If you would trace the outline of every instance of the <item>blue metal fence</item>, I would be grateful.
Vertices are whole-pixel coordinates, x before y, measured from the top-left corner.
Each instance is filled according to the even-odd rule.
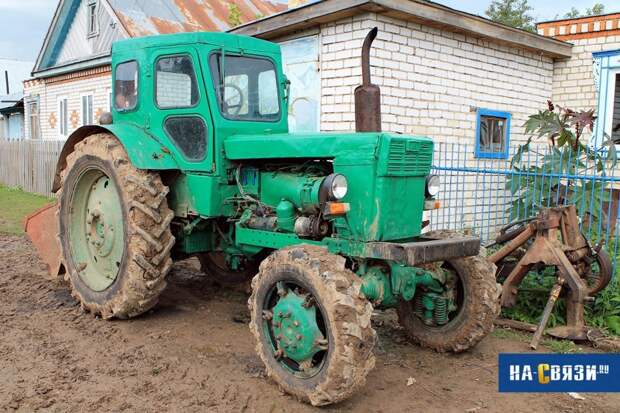
[[[474,157],[475,149],[473,145],[436,142],[432,171],[441,177],[442,189],[439,196],[442,202],[442,208],[431,212],[431,229],[449,228],[480,235],[484,243],[491,241],[502,227],[515,220],[535,216],[539,208],[560,205],[575,204],[579,215],[582,230],[594,245],[602,242],[612,257],[615,269],[618,254],[620,226],[617,219],[620,214],[620,163],[615,167],[611,162],[592,159],[591,152],[560,151],[547,145],[532,146],[515,165],[518,169],[511,166],[511,160],[517,153],[517,148],[512,148],[508,159],[482,159]]]

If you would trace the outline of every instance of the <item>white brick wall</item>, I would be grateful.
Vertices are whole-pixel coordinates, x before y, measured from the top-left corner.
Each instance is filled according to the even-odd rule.
[[[387,131],[427,135],[438,141],[455,141],[474,144],[476,124],[475,108],[479,107],[510,112],[512,116],[511,142],[525,140],[522,126],[528,116],[545,106],[545,101],[551,97],[553,68],[552,59],[491,42],[371,13],[368,13],[321,26],[322,130],[341,131],[354,129],[353,89],[361,82],[360,53],[363,40],[370,28],[377,26],[380,31],[371,51],[372,81],[381,87],[383,129]]]
[[[97,123],[99,114],[109,110],[109,93],[111,89],[111,73],[104,73],[93,77],[44,85],[41,81],[27,82],[25,86],[25,102],[38,96],[40,116],[41,138],[51,140],[63,138],[59,136],[58,98],[66,96],[68,103],[68,132],[71,133],[81,125],[81,95],[93,93],[93,121]],[[26,112],[25,121],[25,136],[30,137],[30,118]],[[25,104],[27,112],[28,105]]]
[[[575,109],[587,109],[596,108],[598,96],[596,94],[593,71],[593,53],[608,50],[613,50],[620,49],[620,36],[613,36],[599,38],[570,40],[575,45],[572,49],[572,57],[569,59],[556,60],[554,68],[553,87],[553,100],[557,104]]]

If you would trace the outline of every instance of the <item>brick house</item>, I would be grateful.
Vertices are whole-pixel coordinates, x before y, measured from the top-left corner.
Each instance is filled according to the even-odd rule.
[[[613,131],[620,123],[620,13],[544,22],[538,24],[538,34],[572,43],[571,57],[557,59],[554,64],[554,70],[552,95],[555,102],[572,108],[595,108],[598,116],[593,141],[597,146],[604,138],[604,134],[611,136],[616,140],[620,140],[620,130]]]
[[[382,88],[383,130],[429,136],[438,141],[458,141],[476,146],[475,155],[481,158],[507,158],[510,143],[525,140],[523,124],[529,115],[539,110],[552,95],[554,61],[571,58],[571,45],[562,41],[512,28],[432,2],[417,0],[356,0],[346,1],[324,0],[234,28],[231,32],[254,36],[278,42],[282,45],[287,76],[292,79],[292,118],[296,125],[300,112],[306,121],[309,113],[317,120],[315,125],[303,125],[327,131],[350,130],[354,128],[353,90],[361,82],[360,53],[362,42],[369,29],[376,26],[380,31],[371,53],[373,81]],[[304,109],[296,108],[297,100]]]
[[[431,136],[438,141],[456,141],[473,145],[477,158],[506,158],[511,144],[525,139],[523,124],[528,116],[543,107],[547,98],[574,107],[598,107],[595,78],[595,69],[611,61],[599,52],[620,48],[616,15],[609,15],[609,22],[581,19],[552,35],[544,27],[561,24],[557,22],[542,23],[536,35],[431,2],[420,0],[323,0],[284,10],[285,5],[260,1],[268,10],[253,16],[247,12],[247,4],[257,5],[259,0],[236,0],[246,22],[230,32],[258,37],[281,43],[286,74],[292,82],[290,125],[293,131],[341,131],[354,129],[353,89],[361,82],[359,56],[362,40],[371,27],[379,27],[379,35],[373,46],[371,61],[374,82],[382,86],[383,130]],[[63,138],[79,125],[96,120],[110,105],[110,84],[109,51],[112,40],[133,36],[189,30],[226,30],[225,17],[212,21],[212,11],[195,5],[198,0],[159,0],[151,2],[132,0],[62,0],[36,64],[33,79],[25,84],[26,134],[32,130],[29,126],[29,109],[38,107],[42,138],[48,139]],[[173,15],[161,3],[192,5]],[[587,22],[592,31],[588,38],[569,38],[564,36],[581,33]],[[95,12],[96,35],[89,37]],[[583,77],[580,83],[574,77],[577,66]]]
[[[25,137],[33,139],[64,139],[80,125],[97,122],[101,113],[109,110],[111,99],[111,82],[110,53],[112,43],[117,40],[133,37],[190,31],[225,31],[232,25],[248,21],[282,11],[287,6],[270,0],[216,0],[205,2],[197,0],[60,0],[32,73],[32,78],[24,83]]]

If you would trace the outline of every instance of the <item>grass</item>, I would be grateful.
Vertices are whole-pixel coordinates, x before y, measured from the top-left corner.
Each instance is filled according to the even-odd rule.
[[[11,188],[0,184],[0,233],[5,234],[23,234],[23,223],[24,217],[45,205],[52,202],[54,198],[50,198],[25,192],[18,188]]]
[[[567,340],[560,340],[552,338],[543,338],[541,341],[541,345],[554,353],[568,354],[573,353],[583,353],[584,349],[576,345],[573,341]],[[508,328],[496,327],[491,334],[491,335],[497,338],[507,340],[521,342],[530,344],[533,334]]]

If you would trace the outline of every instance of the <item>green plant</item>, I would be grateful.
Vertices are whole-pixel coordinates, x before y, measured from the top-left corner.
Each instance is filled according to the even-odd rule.
[[[525,144],[519,146],[510,164],[514,172],[506,181],[506,189],[510,190],[513,198],[509,211],[511,220],[523,219],[533,216],[539,208],[574,203],[582,220],[584,232],[593,244],[606,241],[609,222],[607,214],[610,197],[609,184],[600,178],[605,177],[609,168],[615,167],[617,158],[615,147],[607,135],[601,149],[594,149],[582,142],[583,133],[592,130],[596,117],[593,110],[576,111],[555,105],[548,100],[547,108],[529,117],[524,126],[529,137]],[[548,299],[548,294],[556,279],[555,267],[547,267],[539,271],[531,271],[523,280],[516,306],[503,310],[503,316],[517,320],[538,324],[543,309]],[[587,324],[601,328],[613,334],[620,335],[620,282],[616,281],[597,296],[594,302],[587,304],[585,317]],[[550,328],[565,323],[565,302],[561,297],[557,302],[548,324]],[[532,144],[533,140],[544,140],[548,143],[549,151],[541,154]],[[612,239],[605,247],[612,257],[618,251],[616,239]],[[540,161],[530,164],[528,159],[532,153]],[[616,256],[613,262],[619,262]]]
[[[238,6],[231,2],[227,5],[229,9],[228,22],[232,29],[233,28],[242,24],[241,16],[241,12]]]
[[[608,138],[600,149],[594,149],[581,141],[584,133],[592,130],[596,117],[593,110],[576,111],[555,105],[548,100],[548,108],[529,117],[525,124],[525,131],[529,136],[525,144],[519,145],[515,154],[511,160],[511,167],[514,172],[507,180],[505,187],[513,194],[513,201],[510,207],[511,221],[533,216],[539,208],[565,204],[574,204],[581,218],[588,215],[591,222],[602,219],[605,224],[607,218],[603,204],[610,201],[610,192],[606,181],[598,179],[607,176],[607,169],[616,165],[616,148]],[[538,148],[533,147],[532,141],[545,139],[548,144],[548,151],[541,154]],[[537,162],[530,163],[530,152],[535,158],[539,157]]]
[[[45,205],[53,201],[51,198],[46,197],[25,192],[21,189],[16,187],[8,187],[0,184],[0,233],[17,235],[23,233],[23,223],[24,217]]]
[[[556,353],[567,354],[581,353],[584,351],[573,342],[568,340],[545,339],[541,342],[545,347],[549,348],[552,352]]]
[[[489,6],[485,13],[487,17],[494,21],[514,27],[533,32],[535,31],[534,18],[531,14],[533,8],[529,5],[527,0],[494,0]]]

